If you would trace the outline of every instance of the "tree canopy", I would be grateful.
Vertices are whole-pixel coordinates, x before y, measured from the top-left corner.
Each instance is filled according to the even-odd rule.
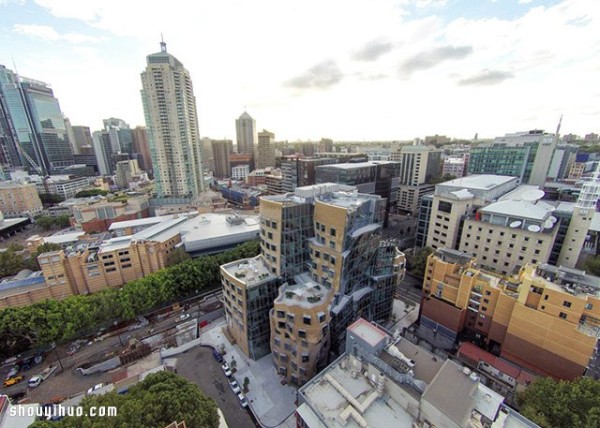
[[[219,417],[214,400],[208,397],[194,384],[171,372],[164,371],[149,375],[141,382],[133,386],[126,394],[120,395],[113,391],[103,395],[91,395],[84,398],[81,404],[84,409],[83,414],[87,414],[92,406],[114,406],[117,410],[117,416],[95,417],[85,416],[81,417],[71,416],[54,423],[44,422],[37,422],[29,427],[34,428],[78,428],[82,427],[93,428],[127,427],[132,428],[162,428],[175,421],[179,422],[185,421],[187,427],[217,428],[219,424]]]
[[[44,206],[53,205],[57,204],[64,201],[65,199],[59,195],[55,194],[45,193],[41,193],[40,192],[39,197],[41,201]]]
[[[64,228],[70,226],[70,215],[61,215],[56,217],[46,216],[39,216],[35,218],[35,221],[38,226],[45,230],[49,230],[55,227],[60,227]]]
[[[569,427],[573,428],[584,427],[600,427],[600,382],[588,377],[583,377],[573,381],[557,381],[551,378],[540,378],[517,396],[517,402],[522,414],[542,427]]]
[[[97,196],[106,196],[109,192],[105,190],[99,189],[89,189],[87,190],[82,190],[75,194],[75,197],[78,198],[88,197]]]
[[[424,276],[427,260],[428,256],[434,252],[433,248],[428,247],[424,247],[418,249],[415,253],[407,257],[407,268],[411,274],[417,277],[423,278]]]
[[[600,256],[593,256],[595,257],[591,257],[587,258],[583,264],[583,269],[587,272],[588,272],[595,276],[600,276]]]
[[[50,300],[23,307],[11,307],[0,310],[0,357],[7,357],[31,348],[42,348],[53,342],[60,343],[91,334],[101,328],[112,325],[114,321],[126,321],[189,296],[220,287],[220,265],[243,258],[252,257],[259,253],[259,241],[249,241],[231,250],[215,255],[186,260],[140,279],[126,283],[121,289],[106,289],[96,293],[87,295],[75,295],[59,301]]]

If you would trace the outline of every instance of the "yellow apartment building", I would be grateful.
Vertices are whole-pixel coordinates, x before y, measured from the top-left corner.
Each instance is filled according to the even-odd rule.
[[[479,268],[474,257],[466,253],[447,249],[439,249],[428,258],[421,310],[421,324],[455,340],[463,330],[469,330],[485,338],[488,345],[498,345],[501,356],[537,373],[563,379],[573,379],[589,371],[596,372],[597,337],[600,333],[600,278],[590,276],[579,270],[542,264],[528,264],[514,277],[504,276]]]

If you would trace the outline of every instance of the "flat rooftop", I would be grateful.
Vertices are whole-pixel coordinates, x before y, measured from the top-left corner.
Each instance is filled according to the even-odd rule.
[[[238,260],[221,266],[228,274],[235,277],[242,282],[248,287],[259,283],[265,280],[277,278],[276,276],[270,272],[269,265],[268,267],[261,255],[255,256],[257,257]]]
[[[241,216],[230,214],[207,213],[193,217],[181,225],[181,231],[184,240],[208,239],[212,237],[217,237],[225,235],[240,233],[247,231],[254,231],[260,229],[260,216],[256,215],[248,216]]]
[[[308,308],[317,305],[322,305],[332,293],[330,289],[313,281],[308,273],[303,273],[295,277],[295,283],[285,285],[281,287],[280,292],[275,302],[281,302],[291,306],[298,306]]]
[[[131,220],[116,222],[112,223],[108,230],[112,231],[117,230],[125,228],[141,226],[157,224],[167,220],[173,219],[176,215],[167,215],[163,216],[157,216]]]
[[[472,175],[465,177],[463,177],[437,184],[437,186],[444,187],[461,187],[466,189],[481,190],[489,190],[515,180],[516,180],[516,177],[487,174],[480,175]]]
[[[0,233],[3,229],[4,230],[17,225],[21,223],[27,222],[30,220],[27,218],[5,218],[1,220],[0,221]]]
[[[353,427],[360,427],[355,418],[349,417],[348,413],[354,413],[366,426],[377,427],[410,427],[415,420],[394,397],[389,395],[389,391],[385,386],[390,380],[384,378],[384,393],[381,397],[377,395],[377,386],[371,383],[369,379],[361,375],[356,376],[356,368],[361,366],[360,361],[354,357],[345,354],[333,363],[326,369],[301,388],[302,394],[305,398],[310,411],[302,410],[302,412],[312,413],[311,427],[315,427],[321,424],[330,428]],[[342,422],[345,418],[346,422]]]
[[[363,318],[360,318],[347,328],[347,330],[353,333],[372,346],[375,346],[381,342],[387,340],[388,334],[376,326],[372,324]]]
[[[504,398],[479,382],[479,377],[470,371],[466,371],[459,365],[450,360],[446,360],[444,364],[423,394],[423,399],[438,409],[452,421],[460,426],[466,426],[474,410],[491,420],[495,420],[498,411],[503,402]]]
[[[542,201],[533,202],[521,200],[503,200],[491,204],[479,210],[483,213],[495,214],[526,219],[541,221],[547,220],[555,209],[554,206]]]
[[[164,242],[173,237],[179,234],[179,226],[188,220],[189,216],[185,214],[181,215],[178,215],[171,219],[159,223],[133,235],[131,240],[137,241],[146,240],[151,241]]]
[[[377,165],[396,164],[399,162],[389,161],[365,161],[367,162],[347,163],[332,164],[326,165],[321,165],[317,166],[317,169],[334,169],[345,170],[358,169],[368,167],[373,167]]]

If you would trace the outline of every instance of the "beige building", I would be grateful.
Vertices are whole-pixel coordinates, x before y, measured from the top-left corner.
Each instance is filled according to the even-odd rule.
[[[423,288],[423,297],[421,311],[421,325],[431,328],[439,334],[454,339],[465,330],[469,330],[485,338],[490,345],[496,344],[501,350],[501,356],[542,375],[548,375],[564,379],[574,379],[589,371],[598,375],[597,339],[600,327],[600,278],[587,276],[584,272],[566,268],[558,268],[545,264],[538,265],[528,264],[515,276],[509,277],[478,268],[477,260],[469,254],[441,248],[429,257]]]
[[[378,196],[357,193],[354,187],[329,183],[296,188],[294,193],[262,197],[260,206],[261,222],[261,255],[253,259],[235,262],[221,267],[229,334],[251,358],[259,358],[272,350],[276,370],[290,382],[302,385],[325,365],[328,354],[343,349],[346,327],[358,317],[362,316],[371,320],[384,321],[390,317],[395,287],[404,270],[404,255],[397,250],[394,242],[381,240],[381,231],[385,210],[385,199]],[[270,341],[264,342],[264,331],[270,331]]]
[[[40,213],[43,209],[42,203],[39,197],[35,184],[23,184],[11,182],[2,182],[0,185],[0,210],[6,218],[15,217],[34,216]]]
[[[274,144],[275,134],[264,130],[258,133],[258,142],[256,160],[256,165],[255,165],[257,169],[262,169],[270,167],[275,167],[275,149]]]
[[[133,181],[134,176],[139,175],[140,171],[136,158],[131,160],[119,161],[116,165],[116,184],[121,188],[129,188],[129,183]]]

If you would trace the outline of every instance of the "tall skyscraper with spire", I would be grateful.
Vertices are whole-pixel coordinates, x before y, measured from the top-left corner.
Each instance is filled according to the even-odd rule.
[[[257,143],[257,133],[255,120],[245,111],[236,121],[236,127],[237,147],[238,153],[254,154],[254,150]]]
[[[158,197],[194,197],[205,188],[201,164],[201,149],[195,98],[189,73],[180,61],[166,51],[166,43],[161,40],[159,52],[147,56],[147,68],[141,73],[142,87],[142,99],[148,133],[150,150]]]

